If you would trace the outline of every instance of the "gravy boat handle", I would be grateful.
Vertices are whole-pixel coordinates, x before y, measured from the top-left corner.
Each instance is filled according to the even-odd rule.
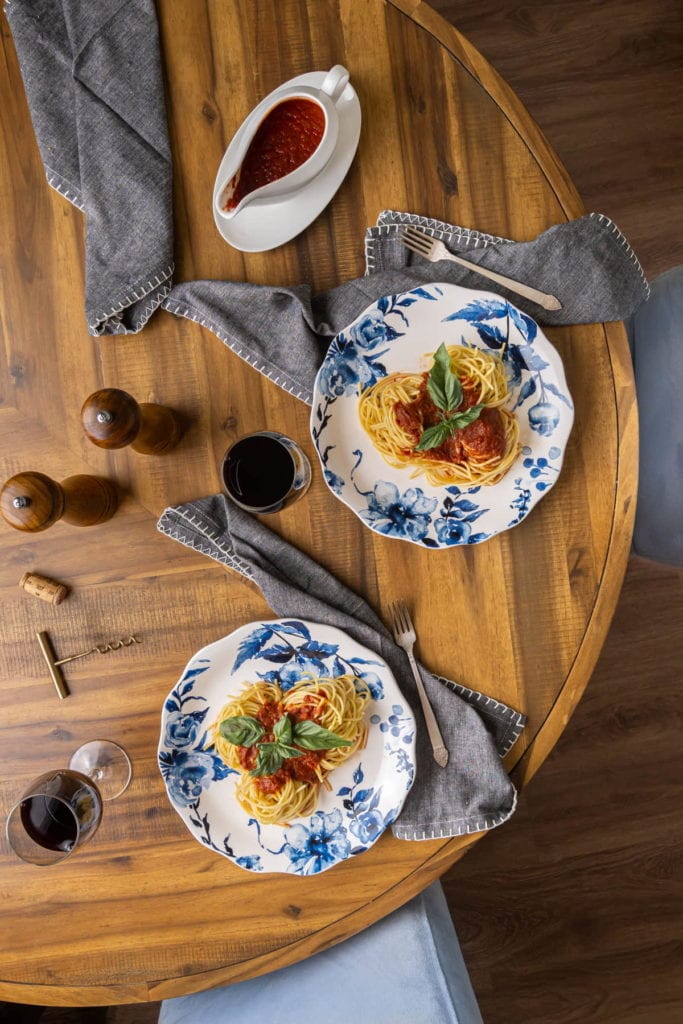
[[[330,69],[320,87],[321,91],[329,95],[333,103],[337,102],[350,79],[350,74],[348,70],[341,65],[337,64]]]

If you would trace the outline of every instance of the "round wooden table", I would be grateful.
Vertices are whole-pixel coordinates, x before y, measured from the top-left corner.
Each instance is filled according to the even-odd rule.
[[[219,490],[218,458],[237,435],[268,426],[300,439],[312,457],[307,407],[252,370],[202,327],[159,311],[139,335],[93,340],[86,332],[83,304],[83,216],[47,186],[33,134],[11,37],[4,20],[0,96],[2,208],[2,479],[27,468],[58,478],[87,471],[112,476],[127,494],[112,521],[86,530],[60,523],[35,536],[0,526],[2,604],[0,816],[41,770],[66,764],[73,747],[100,735],[119,741],[131,754],[135,775],[128,793],[109,806],[93,842],[57,868],[38,870],[0,849],[3,937],[0,955],[0,997],[12,1001],[74,1005],[157,1000],[243,979],[293,962],[357,932],[413,896],[455,862],[478,837],[403,843],[386,834],[370,852],[317,877],[257,876],[241,870],[193,840],[169,802],[155,761],[162,701],[196,649],[269,612],[260,594],[242,579],[157,533],[154,524],[163,507]],[[176,281],[209,278],[292,284],[309,281],[316,292],[363,273],[363,234],[383,208],[409,210],[523,241],[584,211],[565,171],[516,98],[468,42],[420,0],[272,0],[268,3],[163,0],[158,6],[168,88],[168,111],[175,164]],[[327,489],[318,470],[306,501],[273,518],[270,524],[382,610],[390,599],[407,598],[414,611],[424,663],[527,713],[530,722],[505,763],[520,786],[532,776],[557,741],[590,676],[617,600],[630,542],[636,480],[635,394],[623,328],[613,324],[548,330],[561,354],[576,407],[575,424],[559,482],[522,525],[482,545],[435,554],[372,534]],[[232,133],[257,100],[289,77],[338,62],[348,67],[362,104],[363,126],[358,155],[329,208],[299,237],[272,252],[246,256],[223,243],[211,219],[213,176]],[[88,393],[107,385],[182,411],[192,426],[178,449],[162,458],[97,449],[84,437],[78,413]],[[33,634],[47,628],[59,656],[135,631],[144,641],[130,650],[76,662],[67,670],[71,697],[58,701]],[[72,595],[59,607],[42,603],[16,586],[24,571],[38,571],[69,583]],[[458,643],[444,642],[453,606],[458,608]]]

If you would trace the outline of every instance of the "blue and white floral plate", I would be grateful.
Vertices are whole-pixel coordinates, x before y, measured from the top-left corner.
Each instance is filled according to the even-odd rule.
[[[398,815],[415,776],[415,721],[386,662],[341,631],[325,625],[291,619],[250,623],[197,652],[163,705],[158,761],[171,802],[197,841],[252,872],[279,872],[307,875],[319,873],[370,848]],[[286,691],[303,677],[344,675],[351,672],[365,679],[371,691],[367,745],[327,777],[333,790],[321,788],[318,807],[310,817],[297,819],[288,827],[260,824],[242,809],[233,796],[238,773],[228,767],[215,752],[210,737],[211,727],[225,703],[247,683],[263,680],[277,683]]]
[[[437,549],[482,542],[522,521],[558,477],[573,421],[573,409],[560,356],[532,319],[497,295],[443,283],[419,286],[408,292],[379,299],[333,339],[316,379],[311,420],[311,431],[328,487],[376,533]],[[421,477],[411,477],[411,469],[390,467],[374,447],[358,420],[358,398],[362,390],[393,372],[424,372],[432,366],[431,356],[441,343],[466,345],[504,356],[510,394],[508,407],[518,418],[522,448],[518,460],[497,484],[466,489],[453,486],[432,486]]]

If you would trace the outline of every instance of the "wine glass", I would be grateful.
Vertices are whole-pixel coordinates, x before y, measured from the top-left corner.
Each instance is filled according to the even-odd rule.
[[[122,747],[111,741],[94,739],[74,751],[67,768],[48,771],[36,778],[10,810],[6,824],[6,836],[13,851],[23,860],[39,866],[48,866],[61,862],[91,838],[100,823],[103,802],[114,799],[127,789],[131,776],[131,761]]]
[[[225,454],[221,468],[224,488],[233,501],[240,507],[253,513],[274,513],[290,505],[305,494],[311,482],[311,466],[306,454],[294,440],[278,432],[265,430],[246,435],[235,442]]]

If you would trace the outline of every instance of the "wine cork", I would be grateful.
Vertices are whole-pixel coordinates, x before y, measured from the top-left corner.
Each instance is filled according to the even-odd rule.
[[[26,572],[19,581],[19,586],[34,596],[52,604],[57,605],[61,603],[66,597],[68,593],[68,588],[63,584],[49,578],[36,574]]]

